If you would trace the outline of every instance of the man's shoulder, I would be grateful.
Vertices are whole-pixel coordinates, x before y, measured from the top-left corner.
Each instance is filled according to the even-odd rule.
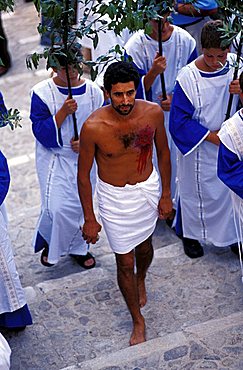
[[[103,106],[94,111],[88,118],[85,123],[86,125],[87,126],[91,128],[95,127],[95,125],[99,125],[100,123],[106,119],[109,114],[109,106]]]
[[[160,114],[163,115],[163,113],[162,109],[159,105],[159,104],[153,102],[137,99],[136,100],[136,107],[138,111],[143,113],[144,116],[151,115],[151,116],[155,114],[156,115]]]
[[[187,46],[190,46],[186,43],[191,42],[194,44],[194,41],[196,44],[196,42],[193,36],[186,30],[181,27],[174,25],[173,26],[174,30],[174,34],[176,35],[180,35],[181,39],[182,37],[182,42],[184,39],[184,43],[185,42]]]
[[[124,47],[126,49],[135,44],[143,44],[144,39],[146,38],[145,34],[143,30],[140,30],[136,32],[129,38]]]
[[[159,109],[161,110],[160,106],[156,103],[149,101],[140,99],[136,99],[136,103],[139,108],[144,109]]]
[[[37,93],[41,91],[47,87],[49,85],[53,83],[52,80],[52,78],[48,78],[48,79],[43,80],[34,85],[31,89],[31,91],[33,91]]]
[[[193,71],[197,72],[198,70],[195,65],[195,60],[182,67],[178,74],[177,79],[177,81],[187,80],[192,81],[192,77]]]

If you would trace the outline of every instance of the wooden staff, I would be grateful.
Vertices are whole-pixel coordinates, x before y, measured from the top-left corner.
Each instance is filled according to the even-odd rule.
[[[162,20],[160,17],[158,20],[158,40],[159,52],[159,56],[162,56],[162,31],[163,29],[162,24]],[[167,97],[165,85],[164,73],[162,72],[160,75],[161,84],[162,94],[162,99],[163,101],[167,99]]]
[[[70,2],[71,1],[67,0],[65,2],[65,15],[63,24],[64,28],[63,40],[64,44],[65,51],[67,56],[68,56],[68,35],[69,30],[68,19],[68,13]],[[67,58],[66,56],[66,60],[65,67],[66,72],[68,87],[68,93],[71,100],[73,98],[72,93],[71,85],[70,81],[68,61],[68,57]],[[79,136],[77,126],[77,121],[75,112],[73,113],[72,114],[73,123],[74,135],[74,139],[76,142],[79,138]]]

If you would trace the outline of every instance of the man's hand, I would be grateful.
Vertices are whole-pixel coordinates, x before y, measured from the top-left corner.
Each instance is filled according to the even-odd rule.
[[[160,56],[157,52],[153,62],[151,69],[152,72],[156,75],[158,75],[164,72],[166,68],[166,58],[164,56]]]
[[[72,150],[76,153],[79,153],[79,140],[74,140],[74,138],[72,138],[70,142]]]
[[[68,96],[63,105],[61,109],[62,111],[63,109],[63,112],[67,115],[73,114],[77,109],[77,103],[75,99],[70,99],[70,96]]]
[[[211,131],[205,139],[205,140],[210,142],[218,146],[220,145],[220,140],[217,134],[218,134],[218,130],[216,131]]]
[[[169,219],[173,217],[172,201],[170,196],[163,196],[162,194],[162,198],[161,196],[158,207],[159,214],[159,218],[162,219]]]
[[[161,106],[164,112],[165,111],[170,111],[171,103],[172,99],[172,95],[167,95],[167,99],[166,100],[162,100],[162,96],[159,96],[159,99],[161,99]]]
[[[68,96],[61,108],[58,111],[55,116],[58,129],[59,128],[60,128],[68,115],[73,114],[77,109],[77,104],[76,100],[72,99],[70,99],[70,96]]]
[[[82,233],[82,235],[87,244],[91,243],[94,244],[99,240],[99,236],[98,234],[101,230],[101,225],[95,220],[93,221],[86,221],[81,229]]]
[[[241,94],[242,92],[240,86],[238,78],[237,80],[234,80],[230,83],[229,88],[229,92],[232,94]]]

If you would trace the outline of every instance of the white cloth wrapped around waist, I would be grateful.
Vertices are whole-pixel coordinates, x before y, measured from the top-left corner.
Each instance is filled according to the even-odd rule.
[[[124,254],[129,252],[149,237],[153,232],[155,228],[158,215],[158,204],[160,195],[159,186],[159,178],[156,170],[154,169],[147,180],[138,183],[134,185],[127,184],[123,187],[119,187],[108,184],[99,179],[97,181],[97,193],[100,217],[109,242],[110,246],[114,253]]]

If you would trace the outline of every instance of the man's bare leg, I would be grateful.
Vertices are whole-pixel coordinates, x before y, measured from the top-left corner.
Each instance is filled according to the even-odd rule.
[[[146,273],[152,261],[153,257],[152,236],[135,248],[136,265],[137,271],[137,283],[139,299],[139,305],[141,308],[144,307],[147,301],[146,290],[145,283]]]
[[[138,295],[138,290],[137,285],[136,276],[134,272],[134,250],[126,254],[116,254],[117,270],[117,276],[118,284],[125,300],[132,317],[133,323],[133,329],[130,340],[130,345],[134,345],[145,341],[145,322],[143,317],[140,311]]]

